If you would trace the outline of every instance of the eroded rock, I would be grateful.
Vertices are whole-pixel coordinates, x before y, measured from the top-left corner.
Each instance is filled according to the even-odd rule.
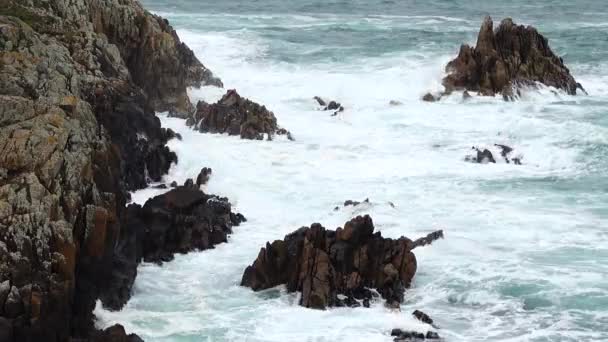
[[[300,305],[311,308],[322,309],[333,306],[350,306],[369,305],[375,290],[386,300],[388,305],[398,306],[403,300],[404,291],[410,285],[417,268],[416,259],[412,252],[413,242],[404,236],[398,239],[383,238],[379,232],[374,233],[373,221],[368,215],[356,217],[335,231],[327,230],[318,223],[298,230],[288,235],[282,240],[277,240],[261,249],[255,262],[244,271],[241,284],[258,291],[285,283],[289,292],[301,291]]]
[[[265,107],[240,96],[235,90],[228,90],[226,94],[215,104],[210,104],[200,101],[197,105],[197,110],[193,117],[188,120],[189,124],[201,132],[216,133],[226,133],[230,135],[239,135],[242,139],[259,140],[263,140],[265,136],[270,140],[275,134],[284,135],[291,139],[291,134],[286,130],[278,126],[275,115]]]
[[[142,206],[135,204],[129,205],[122,223],[121,239],[123,243],[117,247],[112,276],[108,288],[101,296],[104,306],[113,309],[119,309],[128,301],[136,274],[136,268],[140,261],[160,263],[171,261],[175,253],[186,253],[193,250],[206,250],[226,241],[233,227],[245,221],[244,215],[233,213],[228,199],[206,194],[193,185],[177,187],[164,194],[151,198]]]
[[[507,99],[512,99],[514,95],[513,90],[525,86],[534,86],[539,83],[560,89],[572,95],[576,94],[578,90],[584,91],[581,85],[573,77],[561,58],[554,54],[548,44],[548,40],[537,31],[534,27],[517,25],[509,18],[503,20],[494,31],[493,22],[490,17],[486,17],[481,26],[475,48],[462,44],[458,57],[447,64],[446,69],[448,75],[442,80],[447,94],[457,90],[474,91],[482,95],[492,96],[496,94],[501,94]]]

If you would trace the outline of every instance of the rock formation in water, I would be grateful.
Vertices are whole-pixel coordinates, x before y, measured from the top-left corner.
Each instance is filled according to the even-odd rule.
[[[98,298],[113,285],[116,265],[121,265],[125,245],[129,244],[131,228],[125,227],[128,191],[145,187],[149,181],[157,181],[177,158],[164,144],[174,135],[162,128],[153,111],[169,111],[183,115],[190,114],[193,108],[187,96],[186,87],[204,84],[220,84],[179,39],[165,20],[144,10],[136,0],[0,0],[0,7],[0,174],[0,341],[11,341],[134,340],[119,329],[100,334],[94,330],[92,311]]]
[[[239,135],[242,139],[263,140],[265,135],[270,141],[274,135],[286,135],[288,139],[293,140],[290,132],[278,126],[276,116],[265,107],[240,96],[236,90],[228,90],[226,94],[215,104],[211,104],[201,101],[197,104],[197,109],[195,114],[188,120],[188,124],[201,132],[210,133],[226,133],[230,135]]]
[[[473,145],[472,149],[477,153],[474,155],[469,155],[465,156],[465,161],[482,164],[493,163],[497,163],[493,153],[489,149],[485,148],[481,149]],[[522,165],[522,161],[523,157],[520,155],[512,156],[513,148],[506,145],[500,144],[493,144],[500,149],[500,154],[503,160],[508,164],[512,163],[516,165]]]
[[[428,331],[424,333],[413,331],[406,331],[399,329],[392,329],[391,334],[394,338],[394,342],[399,342],[418,341],[427,339],[432,340],[436,340],[440,338],[437,332],[432,331]],[[428,324],[437,329],[433,322],[433,319],[423,312],[416,309],[412,314],[414,317],[424,323]]]
[[[374,233],[374,224],[368,215],[356,217],[335,231],[327,230],[318,223],[300,229],[288,235],[282,240],[277,240],[261,249],[257,258],[244,272],[241,284],[257,291],[285,284],[289,292],[301,291],[300,305],[311,308],[322,309],[333,306],[368,306],[374,292],[369,289],[375,289],[387,302],[388,306],[397,306],[403,301],[404,291],[410,285],[417,268],[416,259],[412,251],[415,247],[423,245],[443,236],[441,231],[431,234],[426,238],[413,241],[405,237],[397,239],[383,238],[379,232]]]
[[[584,92],[583,87],[573,77],[561,58],[554,54],[548,44],[548,40],[533,27],[529,26],[517,25],[509,18],[503,20],[495,31],[491,17],[486,17],[481,26],[475,48],[471,47],[465,44],[461,46],[458,56],[446,65],[447,76],[442,80],[446,95],[456,90],[463,90],[474,91],[482,95],[493,96],[501,93],[506,100],[514,99],[514,91],[523,86],[533,86],[539,83],[560,89],[572,95],[576,94],[578,89]],[[437,99],[432,95],[424,100]]]
[[[115,249],[114,265],[109,284],[100,296],[105,307],[115,310],[121,309],[130,297],[132,286],[136,276],[137,266],[141,261],[160,263],[172,260],[175,253],[186,253],[193,250],[205,250],[227,241],[228,234],[232,233],[232,227],[246,221],[243,215],[232,212],[228,199],[206,194],[193,185],[188,186],[180,186],[166,193],[150,199],[142,206],[135,204],[129,205],[123,218],[120,243]]]
[[[327,102],[319,96],[312,97],[322,108],[323,106],[322,110],[327,111],[334,111],[333,115],[331,116],[335,116],[339,113],[344,111],[344,107],[339,103],[333,100]]]

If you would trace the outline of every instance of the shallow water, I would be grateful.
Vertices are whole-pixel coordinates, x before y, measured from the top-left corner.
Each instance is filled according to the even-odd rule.
[[[250,221],[235,229],[228,243],[209,251],[178,256],[171,264],[140,266],[133,297],[121,313],[96,309],[101,327],[118,321],[148,341],[390,341],[391,328],[426,329],[408,314],[419,308],[433,317],[447,341],[608,341],[608,41],[608,7],[600,1],[551,1],[546,5],[499,1],[285,1],[271,0],[226,2],[146,0],[147,8],[168,18],[197,56],[224,81],[225,85],[273,110],[280,124],[292,131],[297,141],[242,141],[235,137],[191,132],[181,120],[160,115],[163,125],[180,132],[185,139],[169,143],[180,159],[165,181],[193,178],[204,165],[215,170],[206,191],[227,196]],[[357,214],[370,214],[383,236],[414,238],[443,227],[447,239],[416,251],[419,269],[401,312],[391,311],[378,302],[369,309],[308,310],[297,306],[297,295],[279,288],[257,293],[238,286],[244,268],[254,260],[261,245],[315,221],[333,229]],[[474,42],[482,16],[489,13],[497,20],[509,14],[518,22],[535,25],[546,37],[590,95],[574,97],[544,89],[526,91],[519,102],[507,103],[498,98],[474,98],[466,102],[457,94],[438,103],[421,102],[421,94],[439,87],[443,65],[456,54],[461,42]],[[462,161],[472,145],[510,144],[524,157],[522,166],[502,163],[487,165],[472,164]],[[339,100],[347,109],[335,118],[317,109],[312,98],[315,94]],[[192,98],[213,101],[222,96],[222,89],[192,90]],[[333,211],[343,200],[371,198],[373,205]],[[160,190],[147,189],[134,194],[134,200],[141,203]],[[390,99],[403,102],[403,106],[389,106]]]

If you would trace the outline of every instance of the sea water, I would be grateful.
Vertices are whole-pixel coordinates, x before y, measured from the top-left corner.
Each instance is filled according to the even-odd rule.
[[[183,140],[168,143],[180,159],[165,178],[166,183],[195,177],[203,166],[213,168],[213,176],[204,191],[229,197],[235,209],[248,217],[248,222],[236,227],[228,242],[210,250],[181,255],[161,266],[144,264],[139,267],[132,298],[121,312],[108,312],[99,305],[96,311],[100,328],[117,322],[149,341],[391,341],[391,328],[426,331],[427,327],[410,316],[416,308],[432,316],[446,341],[608,341],[608,39],[608,7],[603,0],[512,1],[270,0],[246,1],[144,0],[146,8],[169,19],[181,37],[228,88],[236,88],[240,94],[267,106],[297,140],[247,141],[224,135],[199,133],[189,129],[182,120],[159,114],[163,125],[182,133]],[[261,246],[313,221],[333,230],[353,216],[369,213],[383,236],[416,238],[438,229],[444,229],[445,239],[415,250],[419,270],[400,310],[390,310],[377,300],[370,308],[338,308],[321,311],[299,307],[297,293],[289,293],[282,287],[256,293],[239,285],[244,269],[254,261]],[[505,102],[500,98],[476,97],[466,101],[458,93],[432,104],[420,100],[426,92],[439,90],[445,63],[456,56],[461,43],[474,44],[483,16],[490,14],[497,24],[504,16],[537,27],[588,92],[588,96],[572,96],[547,88],[525,90],[517,102]],[[523,165],[465,163],[472,146],[492,146],[496,143],[512,146],[523,158]],[[313,95],[340,101],[346,110],[334,117],[318,108]],[[217,101],[226,90],[207,88],[191,91],[192,100]],[[133,200],[139,204],[164,190],[148,189],[134,193]],[[371,204],[333,210],[347,199],[360,200],[369,198]]]

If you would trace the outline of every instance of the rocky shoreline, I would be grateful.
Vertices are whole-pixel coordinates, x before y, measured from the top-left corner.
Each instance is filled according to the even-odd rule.
[[[194,109],[186,93],[187,87],[221,83],[179,39],[167,21],[148,12],[135,0],[28,1],[0,1],[0,136],[4,142],[0,167],[0,341],[137,341],[137,336],[127,336],[121,327],[113,327],[104,332],[96,332],[92,311],[98,298],[108,307],[119,308],[128,298],[140,259],[168,260],[171,253],[207,248],[225,240],[225,236],[241,217],[231,213],[228,201],[204,194],[197,189],[175,189],[173,193],[151,200],[143,207],[127,206],[130,191],[146,187],[149,182],[159,180],[178,158],[165,144],[176,135],[162,128],[154,111],[168,111],[177,115],[189,115]],[[153,225],[154,221],[170,220],[174,222],[142,236],[142,223]],[[192,227],[188,221],[200,217],[209,219],[209,226]],[[157,203],[173,195],[174,208]],[[172,239],[181,239],[177,246],[165,242]],[[181,231],[178,235],[166,233],[167,229]],[[186,211],[174,215],[175,208]]]
[[[95,328],[93,310],[98,299],[108,309],[119,310],[129,300],[139,262],[168,262],[174,254],[207,249],[226,241],[233,228],[245,220],[244,216],[234,212],[228,199],[204,193],[199,187],[207,182],[212,170],[204,168],[198,178],[149,200],[142,206],[129,204],[129,192],[147,187],[150,182],[158,182],[179,159],[166,143],[180,136],[162,127],[154,112],[165,112],[186,119],[191,127],[202,132],[223,133],[258,140],[283,135],[293,141],[292,133],[279,126],[273,112],[230,89],[216,104],[199,102],[195,108],[188,97],[187,88],[205,85],[224,86],[179,38],[167,20],[146,11],[137,0],[80,0],[32,1],[0,0],[0,138],[3,142],[0,160],[0,341],[142,341],[119,325],[100,331]],[[441,230],[418,240],[385,238],[375,232],[371,217],[359,216],[332,232],[315,223],[265,246],[243,275],[242,284],[256,291],[280,285],[302,293],[300,305],[321,310],[333,306],[368,306],[376,291],[389,307],[398,307],[418,268],[412,250],[444,236]],[[519,27],[509,20],[503,21],[495,32],[490,18],[483,23],[476,48],[463,46],[458,57],[447,66],[449,74],[443,81],[446,95],[456,90],[478,91],[481,95],[501,94],[512,99],[514,86],[540,82],[574,94],[583,87],[573,79],[562,60],[551,52],[546,39],[531,28]],[[418,338],[417,333],[395,331],[398,340]],[[344,111],[339,103],[331,101],[323,110]]]

